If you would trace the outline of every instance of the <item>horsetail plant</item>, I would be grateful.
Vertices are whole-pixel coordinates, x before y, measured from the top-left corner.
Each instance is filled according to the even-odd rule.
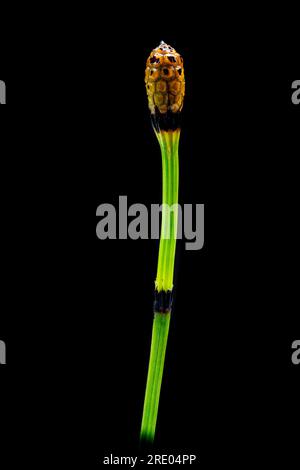
[[[185,91],[185,83],[182,57],[171,47],[163,42],[151,52],[146,65],[145,80],[152,125],[161,149],[163,186],[162,197],[162,216],[158,263],[155,285],[154,316],[149,364],[144,404],[140,438],[141,442],[150,443],[154,441],[164,364],[172,306],[172,295],[177,232],[178,208],[179,167],[178,151],[180,135],[180,119]]]

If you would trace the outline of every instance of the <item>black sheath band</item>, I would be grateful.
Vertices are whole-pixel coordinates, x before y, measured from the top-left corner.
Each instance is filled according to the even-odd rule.
[[[163,291],[157,292],[159,291],[155,290],[155,295],[154,304],[153,308],[154,312],[165,313],[170,313],[172,308],[172,300],[173,296],[172,295],[172,291]]]
[[[166,111],[168,112],[164,114],[161,114],[157,109],[155,113],[156,114],[151,114],[151,118],[152,124],[156,131],[158,132],[161,130],[167,131],[171,130],[175,130],[181,127],[181,113],[174,113],[170,111]]]

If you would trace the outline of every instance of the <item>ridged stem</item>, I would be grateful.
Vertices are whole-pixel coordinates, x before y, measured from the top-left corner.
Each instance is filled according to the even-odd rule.
[[[151,347],[149,365],[147,381],[141,430],[141,441],[145,442],[152,443],[154,439],[157,419],[159,401],[164,365],[169,328],[170,318],[170,313],[154,313]]]
[[[160,240],[157,273],[155,286],[157,293],[172,291],[173,287],[173,282],[175,258],[177,233],[178,215],[178,202],[179,168],[178,150],[180,134],[180,129],[172,131],[160,131],[156,133],[161,148],[162,160],[163,190],[162,198],[163,200],[161,233]],[[171,311],[165,312],[154,312],[154,316],[151,345],[149,364],[145,397],[140,438],[142,442],[153,443],[154,439],[158,412],[160,394],[163,374],[169,328]]]
[[[162,220],[160,241],[157,274],[155,284],[157,291],[171,291],[173,287],[173,281],[175,258],[178,217],[178,198],[179,176],[179,165],[178,150],[180,134],[180,129],[173,131],[161,131],[156,134],[161,147],[162,161],[163,190],[162,211]]]

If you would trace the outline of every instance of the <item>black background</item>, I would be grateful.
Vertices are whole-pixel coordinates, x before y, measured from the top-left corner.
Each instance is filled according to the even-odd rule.
[[[158,249],[157,241],[97,240],[91,214],[103,202],[118,204],[118,195],[127,195],[129,204],[137,202],[148,204],[161,202],[161,165],[159,148],[150,124],[144,86],[144,67],[148,54],[162,39],[177,49],[185,59],[186,93],[180,151],[180,203],[205,203],[205,246],[198,252],[185,251],[183,241],[178,244],[175,302],[171,325],[160,406],[155,451],[195,453],[204,468],[226,463],[237,467],[248,463],[295,462],[298,414],[296,379],[300,372],[291,362],[291,343],[299,337],[296,269],[299,258],[297,217],[298,211],[297,163],[300,108],[291,103],[291,85],[295,77],[291,64],[284,66],[277,48],[268,41],[254,42],[252,36],[222,34],[213,42],[214,32],[188,34],[179,29],[139,27],[134,23],[106,32],[99,27],[65,38],[61,44],[46,44],[39,49],[35,39],[11,48],[14,53],[3,59],[0,78],[6,80],[8,103],[1,116],[2,174],[2,207],[5,223],[3,230],[4,273],[0,337],[7,342],[7,365],[1,368],[3,450],[12,465],[16,459],[41,466],[51,461],[69,466],[81,459],[87,469],[98,465],[104,454],[136,455],[138,444],[152,326],[152,301]]]

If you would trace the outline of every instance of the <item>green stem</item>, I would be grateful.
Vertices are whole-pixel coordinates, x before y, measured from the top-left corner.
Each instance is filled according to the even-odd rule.
[[[162,380],[165,357],[168,335],[170,319],[170,313],[166,314],[162,313],[155,313],[154,317],[149,365],[147,383],[144,406],[143,416],[141,430],[141,441],[152,443],[154,439],[157,418],[159,401]]]
[[[179,178],[178,147],[179,145],[180,129],[173,131],[162,131],[156,133],[161,148],[162,160],[163,186],[163,203],[161,232],[157,272],[155,286],[158,293],[163,292],[163,293],[172,292],[176,246],[178,215],[178,192]],[[150,355],[146,389],[141,430],[140,439],[144,442],[152,443],[154,440],[158,411],[160,393],[165,359],[171,312],[154,312],[154,317]]]
[[[163,187],[163,201],[161,233],[160,242],[157,275],[155,285],[158,292],[163,291],[171,291],[173,287],[173,281],[175,257],[178,219],[178,197],[179,175],[179,167],[178,148],[179,144],[180,130],[165,132],[164,131],[157,133],[157,137],[160,144],[162,157]]]

